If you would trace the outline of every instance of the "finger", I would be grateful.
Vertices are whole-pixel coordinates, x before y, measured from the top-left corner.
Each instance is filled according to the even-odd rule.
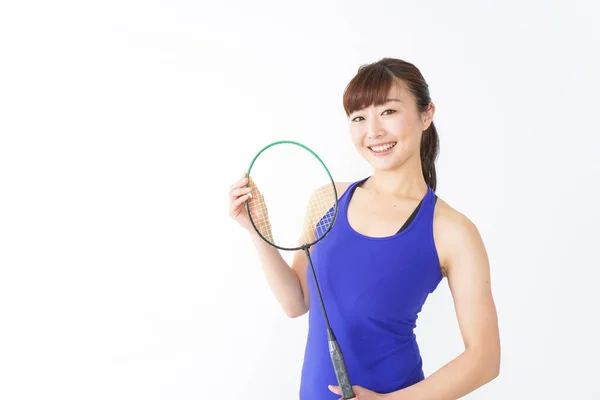
[[[244,176],[240,179],[232,184],[230,187],[231,189],[245,186],[248,182],[248,178]]]
[[[246,195],[241,196],[232,202],[231,211],[232,215],[233,213],[238,214],[234,212],[246,201],[251,199],[251,194],[249,193]]]
[[[328,385],[329,390],[334,393],[340,395],[341,393],[340,388],[337,386],[332,385]]]
[[[248,183],[248,179],[246,178],[244,178],[234,183],[230,186],[230,189],[234,189],[243,187],[247,185]]]
[[[242,195],[245,195],[251,192],[252,189],[251,188],[243,187],[241,188],[236,188],[231,190],[230,193],[230,197],[234,199],[235,199]]]
[[[246,196],[241,196],[237,199],[231,202],[230,211],[230,215],[234,217],[237,217],[244,206],[243,205],[246,201],[250,201],[251,199],[252,198],[248,195],[244,195]]]

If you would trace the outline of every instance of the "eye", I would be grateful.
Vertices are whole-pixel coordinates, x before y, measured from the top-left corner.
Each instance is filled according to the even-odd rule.
[[[396,110],[391,109],[387,109],[381,114],[385,115],[389,115],[396,112]],[[359,122],[361,121],[356,119],[360,118],[363,120],[364,120],[364,118],[360,116],[358,116],[351,120],[354,122]],[[391,113],[387,114],[385,114],[389,111]]]

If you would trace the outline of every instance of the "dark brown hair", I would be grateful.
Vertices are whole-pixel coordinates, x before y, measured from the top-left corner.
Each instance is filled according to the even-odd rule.
[[[428,85],[417,67],[410,63],[399,59],[389,58],[384,58],[374,63],[363,65],[359,68],[357,74],[350,82],[346,88],[343,97],[343,104],[345,111],[348,116],[355,111],[362,109],[371,105],[379,106],[385,102],[391,85],[395,83],[407,89],[415,98],[418,111],[423,112],[427,110],[431,101]],[[435,192],[437,183],[435,165],[435,161],[439,152],[439,137],[433,120],[428,129],[423,132],[420,147],[422,170],[426,182]]]

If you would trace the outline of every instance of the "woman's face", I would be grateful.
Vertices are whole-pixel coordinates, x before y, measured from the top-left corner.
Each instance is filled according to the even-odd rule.
[[[429,127],[434,109],[433,103],[428,112],[420,113],[417,109],[415,99],[411,93],[399,85],[393,84],[387,95],[388,103],[378,106],[372,105],[364,109],[356,111],[349,115],[351,138],[358,152],[363,157],[377,170],[394,170],[415,154],[420,157],[420,144],[422,132]]]

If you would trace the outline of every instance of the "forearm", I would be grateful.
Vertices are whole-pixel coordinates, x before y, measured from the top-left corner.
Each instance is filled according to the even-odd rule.
[[[498,375],[499,365],[499,359],[497,354],[491,355],[481,350],[469,348],[457,357],[442,367],[433,374],[422,381],[416,384],[388,395],[389,400],[457,400],[492,380]]]
[[[267,281],[275,297],[288,317],[295,317],[306,313],[306,306],[302,289],[299,279],[297,275],[283,258],[278,250],[268,244],[255,233],[250,233],[252,240],[257,252]]]

